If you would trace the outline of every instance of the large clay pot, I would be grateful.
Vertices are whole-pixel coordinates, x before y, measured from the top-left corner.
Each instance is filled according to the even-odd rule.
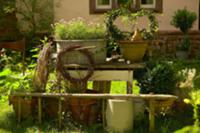
[[[33,111],[36,104],[37,103],[35,98],[27,99],[22,98],[20,97],[10,96],[9,99],[9,104],[13,105],[13,109],[17,117],[18,117],[18,99],[20,99],[21,105],[21,118],[29,118],[33,116]]]
[[[59,104],[59,99],[54,97],[43,97],[42,100],[43,105],[43,109],[45,117],[52,118],[58,118]],[[68,109],[66,104],[63,99],[62,101],[61,99],[61,111],[64,112]]]
[[[147,49],[148,43],[147,41],[119,41],[119,45],[121,50],[122,57],[126,60],[129,60],[131,63],[138,62],[142,61],[143,58]]]
[[[57,52],[61,51],[62,50],[67,47],[74,45],[80,45],[84,47],[91,47],[88,50],[92,53],[94,60],[96,64],[100,64],[105,63],[106,59],[106,41],[102,39],[98,39],[94,40],[56,40],[57,44]],[[81,54],[77,51],[75,51],[67,53],[64,59],[70,64],[87,64],[87,58]]]
[[[73,97],[75,98],[67,98],[66,101],[69,105],[69,110],[70,110],[72,114],[72,118],[77,122],[79,123],[88,125],[96,123],[101,120],[101,103],[100,101],[95,99],[79,98]],[[86,90],[85,94],[86,93],[97,93],[96,91],[92,90]]]

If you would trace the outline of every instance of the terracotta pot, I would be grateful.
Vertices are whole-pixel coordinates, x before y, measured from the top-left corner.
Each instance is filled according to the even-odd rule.
[[[18,100],[20,98],[21,104],[21,118],[29,118],[33,116],[33,111],[35,107],[36,103],[37,103],[35,98],[29,99],[25,99],[20,97],[19,98],[18,97],[10,96],[9,99],[9,104],[13,105],[13,110],[14,110],[17,117],[18,117]]]
[[[148,43],[147,41],[119,41],[119,45],[121,50],[122,55],[125,60],[129,60],[131,63],[136,62],[142,61],[143,58],[147,49]]]
[[[93,124],[97,122],[101,119],[101,105],[100,101],[94,99],[78,98],[77,98],[73,97],[75,98],[66,99],[66,102],[67,100],[69,106],[69,110],[70,110],[72,114],[72,118],[77,122],[79,123],[88,125]],[[97,93],[96,91],[90,90],[86,90],[86,93]]]
[[[85,125],[91,124],[98,121],[98,115],[99,111],[98,102],[97,100],[89,99],[73,98],[72,98],[69,100],[70,110],[72,113],[72,118],[77,122],[83,124],[87,124]]]
[[[44,97],[42,99],[43,107],[42,105],[44,113],[46,117],[54,118],[58,118],[58,106],[59,102],[58,98]],[[60,103],[62,104],[62,112],[64,112],[67,108],[65,107],[67,107],[64,102]]]

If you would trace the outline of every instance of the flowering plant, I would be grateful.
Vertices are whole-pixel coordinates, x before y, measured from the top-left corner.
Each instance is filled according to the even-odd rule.
[[[62,20],[54,25],[54,30],[56,38],[61,39],[69,40],[84,39],[99,39],[104,38],[106,30],[105,26],[103,24],[95,23],[94,22],[88,23],[82,19],[80,18],[76,19],[74,19],[68,22],[66,22]]]

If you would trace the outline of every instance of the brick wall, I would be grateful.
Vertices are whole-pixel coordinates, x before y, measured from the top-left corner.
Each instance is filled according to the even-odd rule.
[[[184,36],[183,33],[182,33],[178,31],[160,31],[157,35],[157,39],[151,42],[150,45],[151,52],[150,55],[154,55],[159,54],[157,55],[162,55],[170,57],[176,57],[176,47],[181,45]],[[193,58],[199,55],[200,55],[200,31],[190,31],[189,34],[191,44],[189,49],[188,54],[190,58]]]

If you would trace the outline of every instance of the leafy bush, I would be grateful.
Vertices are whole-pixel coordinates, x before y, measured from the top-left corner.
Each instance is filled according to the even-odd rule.
[[[75,19],[68,22],[61,21],[55,24],[54,30],[56,37],[56,38],[61,39],[68,39],[66,40],[75,39],[99,39],[104,38],[105,34],[105,26],[102,25],[97,23],[87,23],[81,19]]]
[[[190,97],[189,99],[184,99],[184,102],[188,104],[192,105],[193,109],[193,115],[194,121],[195,119],[194,125],[190,126],[183,127],[183,128],[176,131],[175,133],[199,133],[200,131],[199,115],[200,99],[200,90],[197,89],[193,90],[193,91],[189,93]]]
[[[197,18],[197,16],[195,12],[192,12],[188,11],[185,7],[184,9],[180,9],[176,11],[172,17],[171,24],[171,25],[175,26],[175,27],[180,29],[185,35],[191,27],[192,28],[193,25]]]
[[[178,79],[178,77],[174,69],[173,69],[171,64],[167,62],[163,62],[157,61],[159,62],[150,61],[147,65],[147,69],[145,74],[140,78],[138,80],[139,85],[141,89],[141,93],[151,93],[168,94],[172,94],[175,88],[176,88],[176,84]]]
[[[33,70],[27,70],[26,74],[24,75],[22,75],[22,73],[14,71],[12,71],[9,69],[5,68],[4,70],[0,72],[0,101],[3,100],[7,100],[9,94],[14,91],[15,92],[31,92],[33,89],[32,79],[33,75]]]

